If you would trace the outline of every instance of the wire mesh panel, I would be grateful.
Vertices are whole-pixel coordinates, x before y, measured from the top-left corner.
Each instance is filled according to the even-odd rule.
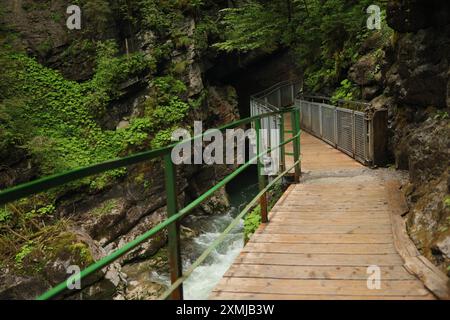
[[[294,86],[294,99],[301,90],[301,86],[300,83],[296,82],[293,86]]]
[[[320,127],[320,105],[316,103],[312,103],[310,104],[311,110],[311,129],[314,134],[318,136],[321,136]]]
[[[332,144],[336,144],[335,137],[335,117],[334,106],[322,105],[322,138],[326,141]]]
[[[361,112],[354,112],[354,135],[355,145],[354,152],[355,156],[359,161],[366,162],[367,160],[367,131],[365,118],[365,114]]]
[[[304,100],[296,100],[296,104],[300,106],[301,114],[301,128],[306,130],[343,151],[362,163],[366,164],[371,162],[369,128],[371,120],[366,118],[366,113],[349,109],[341,108],[328,104]]]
[[[280,88],[281,103],[281,107],[292,105],[293,103],[294,96],[293,95],[293,85],[290,85]]]
[[[311,125],[310,110],[310,106],[309,102],[305,102],[302,106],[303,115],[304,123],[304,128],[307,130],[311,130]]]
[[[347,153],[353,156],[353,111],[344,109],[337,108],[337,144],[338,148]]]
[[[280,107],[279,98],[278,96],[279,92],[278,90],[271,93],[267,96],[268,103],[278,108]]]

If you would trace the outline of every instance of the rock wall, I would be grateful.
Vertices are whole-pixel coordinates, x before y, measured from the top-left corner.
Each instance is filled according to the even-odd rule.
[[[362,84],[368,89],[372,84],[382,95],[374,98],[373,105],[378,108],[387,108],[390,116],[389,124],[391,132],[390,148],[397,169],[409,170],[410,182],[404,189],[410,205],[410,210],[406,217],[409,235],[423,254],[445,272],[449,272],[450,258],[450,209],[448,201],[450,190],[449,165],[450,145],[450,124],[449,119],[450,103],[450,2],[443,1],[401,0],[388,2],[387,18],[389,25],[396,32],[392,37],[393,44],[383,47],[379,62],[381,66],[379,76],[372,77],[370,83]],[[373,70],[374,59],[366,58],[357,62]],[[353,72],[354,78],[358,79],[357,71],[364,74],[364,68],[358,67]],[[371,93],[364,98],[372,98]],[[362,79],[368,78],[363,75]]]
[[[63,244],[81,243],[88,248],[89,261],[80,262],[75,255],[65,251],[47,262],[40,274],[20,274],[8,268],[1,267],[0,298],[9,299],[30,299],[67,278],[66,269],[69,265],[85,265],[104,256],[152,228],[167,217],[162,163],[150,162],[129,167],[127,175],[115,184],[96,194],[83,190],[77,190],[76,194],[66,194],[58,199],[56,212],[52,218],[70,221],[70,241]],[[90,46],[73,50],[73,46],[97,40],[115,39],[121,49],[125,50],[125,38],[129,43],[130,49],[151,55],[156,47],[175,41],[168,36],[161,37],[153,30],[142,27],[136,30],[126,28],[126,21],[116,14],[112,14],[101,24],[96,25],[95,33],[88,30],[79,33],[69,32],[65,26],[65,16],[56,16],[55,12],[64,13],[68,4],[64,1],[11,1],[1,0],[2,14],[1,18],[11,31],[20,35],[15,41],[15,46],[22,48],[46,66],[57,69],[67,78],[78,81],[89,79],[94,71],[95,53]],[[173,65],[183,65],[174,74],[189,87],[185,99],[195,99],[205,96],[199,106],[191,111],[186,120],[186,126],[191,127],[194,120],[203,120],[205,128],[213,128],[238,119],[237,96],[234,88],[226,84],[215,86],[209,85],[205,74],[215,57],[203,58],[210,53],[198,50],[194,44],[176,46],[158,65],[158,69],[140,79],[132,79],[123,85],[124,93],[121,98],[112,102],[105,117],[99,120],[103,127],[111,130],[127,126],[129,116],[142,114],[142,106],[152,91],[150,78],[156,74],[165,74]],[[167,242],[167,233],[162,232],[133,251],[105,270],[83,284],[87,287],[82,292],[83,298],[111,298],[116,295],[127,296],[127,281],[121,267],[131,262],[153,257]],[[184,206],[203,193],[230,172],[233,168],[225,166],[220,167],[184,166],[176,169],[179,206]],[[229,206],[226,193],[223,189],[200,207],[195,214],[215,214],[225,212]],[[192,38],[197,23],[195,13],[187,12],[177,29],[183,36]],[[25,155],[23,159],[16,159],[15,176],[19,176],[27,168]],[[34,263],[31,258],[24,261],[32,268]],[[0,176],[0,182],[12,180]],[[184,234],[190,234],[189,230],[183,229]],[[82,296],[78,295],[69,297],[77,299]]]

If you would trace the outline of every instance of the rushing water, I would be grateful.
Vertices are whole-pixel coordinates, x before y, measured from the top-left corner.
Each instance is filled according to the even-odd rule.
[[[217,238],[239,213],[245,206],[257,193],[256,174],[252,168],[243,173],[232,183],[227,186],[227,190],[230,198],[231,208],[227,213],[214,216],[199,216],[191,217],[188,223],[191,226],[195,225],[195,230],[200,230],[200,234],[196,237],[182,243],[183,261],[183,269],[186,270],[210,245]],[[185,299],[194,300],[206,299],[235,259],[243,247],[243,220],[238,227],[228,234],[225,239],[210,255],[202,265],[197,268],[184,283],[184,291]],[[169,278],[167,274],[159,274],[154,271],[151,277],[153,281],[169,285]]]

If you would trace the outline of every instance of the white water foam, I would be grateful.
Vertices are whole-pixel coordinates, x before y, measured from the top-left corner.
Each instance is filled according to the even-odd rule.
[[[243,224],[241,220],[240,226],[226,236],[225,240],[211,253],[201,266],[197,267],[184,283],[184,298],[188,300],[202,300],[207,299],[213,289],[218,283],[242,249],[244,244],[243,237]],[[230,224],[233,219],[231,212],[227,214],[208,218],[211,221],[207,228],[208,230],[192,240],[191,246],[195,256],[193,257],[187,257],[183,256],[183,270],[188,269],[191,265],[211,244],[214,240],[218,238],[225,228]],[[153,271],[151,277],[153,281],[169,286],[170,282],[167,274],[159,274]]]

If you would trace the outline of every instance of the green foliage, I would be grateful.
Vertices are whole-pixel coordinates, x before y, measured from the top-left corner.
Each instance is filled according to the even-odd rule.
[[[235,8],[229,8],[222,10],[223,14],[222,22],[225,28],[225,41],[213,45],[220,50],[228,52],[235,51],[246,52],[257,49],[262,49],[266,51],[271,51],[277,48],[278,42],[283,29],[283,25],[287,22],[285,17],[276,10],[276,6],[271,6],[272,11],[260,3],[251,1],[241,7]]]
[[[257,230],[261,223],[261,209],[259,205],[258,205],[245,217],[244,222],[244,241],[247,242],[254,233]],[[268,210],[271,210],[275,205],[282,195],[284,191],[282,186],[279,182],[272,187],[271,193],[270,191],[269,196]]]
[[[304,71],[306,91],[319,91],[323,88],[340,82],[349,66],[358,59],[360,46],[367,38],[375,33],[380,33],[383,43],[392,36],[392,31],[387,25],[384,17],[381,31],[369,31],[366,26],[367,15],[366,8],[372,4],[378,4],[383,8],[382,4],[369,0],[357,1],[335,0],[331,1],[313,0],[306,1],[300,0],[282,0],[264,1],[253,0],[244,2],[241,7],[223,10],[224,40],[215,44],[216,48],[227,52],[234,51],[246,52],[254,49],[271,50],[281,47],[287,47],[291,48],[298,65]]]
[[[346,79],[342,81],[341,82],[341,87],[337,88],[332,97],[332,102],[335,103],[339,100],[354,100],[356,97],[356,87],[350,80]]]
[[[4,208],[0,208],[0,224],[5,224],[9,222],[12,216],[12,213],[10,212],[6,206]]]
[[[21,268],[22,266],[23,261],[25,258],[27,256],[32,252],[34,248],[34,244],[33,241],[29,241],[23,245],[20,249],[15,256],[15,262],[17,267]]]
[[[117,201],[116,199],[110,199],[101,204],[101,205],[92,211],[92,214],[95,216],[101,216],[112,212],[115,207],[116,207],[118,202]]]
[[[0,132],[3,137],[0,151],[7,151],[10,146],[25,148],[33,157],[34,161],[39,167],[40,174],[46,175],[115,158],[127,150],[128,146],[144,141],[142,124],[136,122],[128,130],[110,131],[101,129],[95,120],[104,113],[109,102],[120,96],[120,84],[132,75],[138,74],[149,67],[149,63],[143,56],[138,54],[127,57],[116,57],[117,49],[111,41],[99,45],[97,70],[92,80],[81,84],[64,79],[58,72],[44,67],[33,59],[19,54],[10,54],[7,61],[16,67],[16,84],[7,98],[0,105]]]
[[[154,89],[152,97],[147,101],[146,110],[146,114],[150,121],[152,127],[157,128],[162,128],[175,125],[181,122],[187,114],[190,108],[189,104],[183,101],[180,96],[184,94],[187,89],[184,83],[170,76],[166,76],[164,77],[156,78],[152,83]]]
[[[164,129],[158,132],[155,136],[151,143],[152,150],[153,149],[157,149],[165,147],[173,143],[171,139],[172,138],[172,134],[176,127],[171,127],[173,128]]]
[[[52,204],[35,209],[33,209],[25,214],[24,217],[26,220],[30,220],[35,218],[37,217],[41,217],[52,214],[56,209],[54,205]]]
[[[113,13],[111,9],[111,4],[106,0],[82,0],[82,11],[85,18],[85,22],[84,24],[90,32],[98,32],[106,29],[109,23]]]
[[[244,242],[248,242],[250,238],[256,231],[260,225],[261,223],[261,211],[260,206],[257,206],[256,208],[249,213],[246,217],[244,221]]]
[[[450,119],[449,113],[446,111],[440,110],[438,111],[437,111],[435,116],[434,117],[435,120],[443,120]]]
[[[444,200],[443,203],[444,201],[444,206],[448,209],[450,209],[450,195],[447,195]]]
[[[219,28],[217,22],[213,18],[208,15],[206,15],[196,26],[194,33],[194,42],[197,50],[204,51],[209,48],[209,35],[215,35],[219,34]]]

